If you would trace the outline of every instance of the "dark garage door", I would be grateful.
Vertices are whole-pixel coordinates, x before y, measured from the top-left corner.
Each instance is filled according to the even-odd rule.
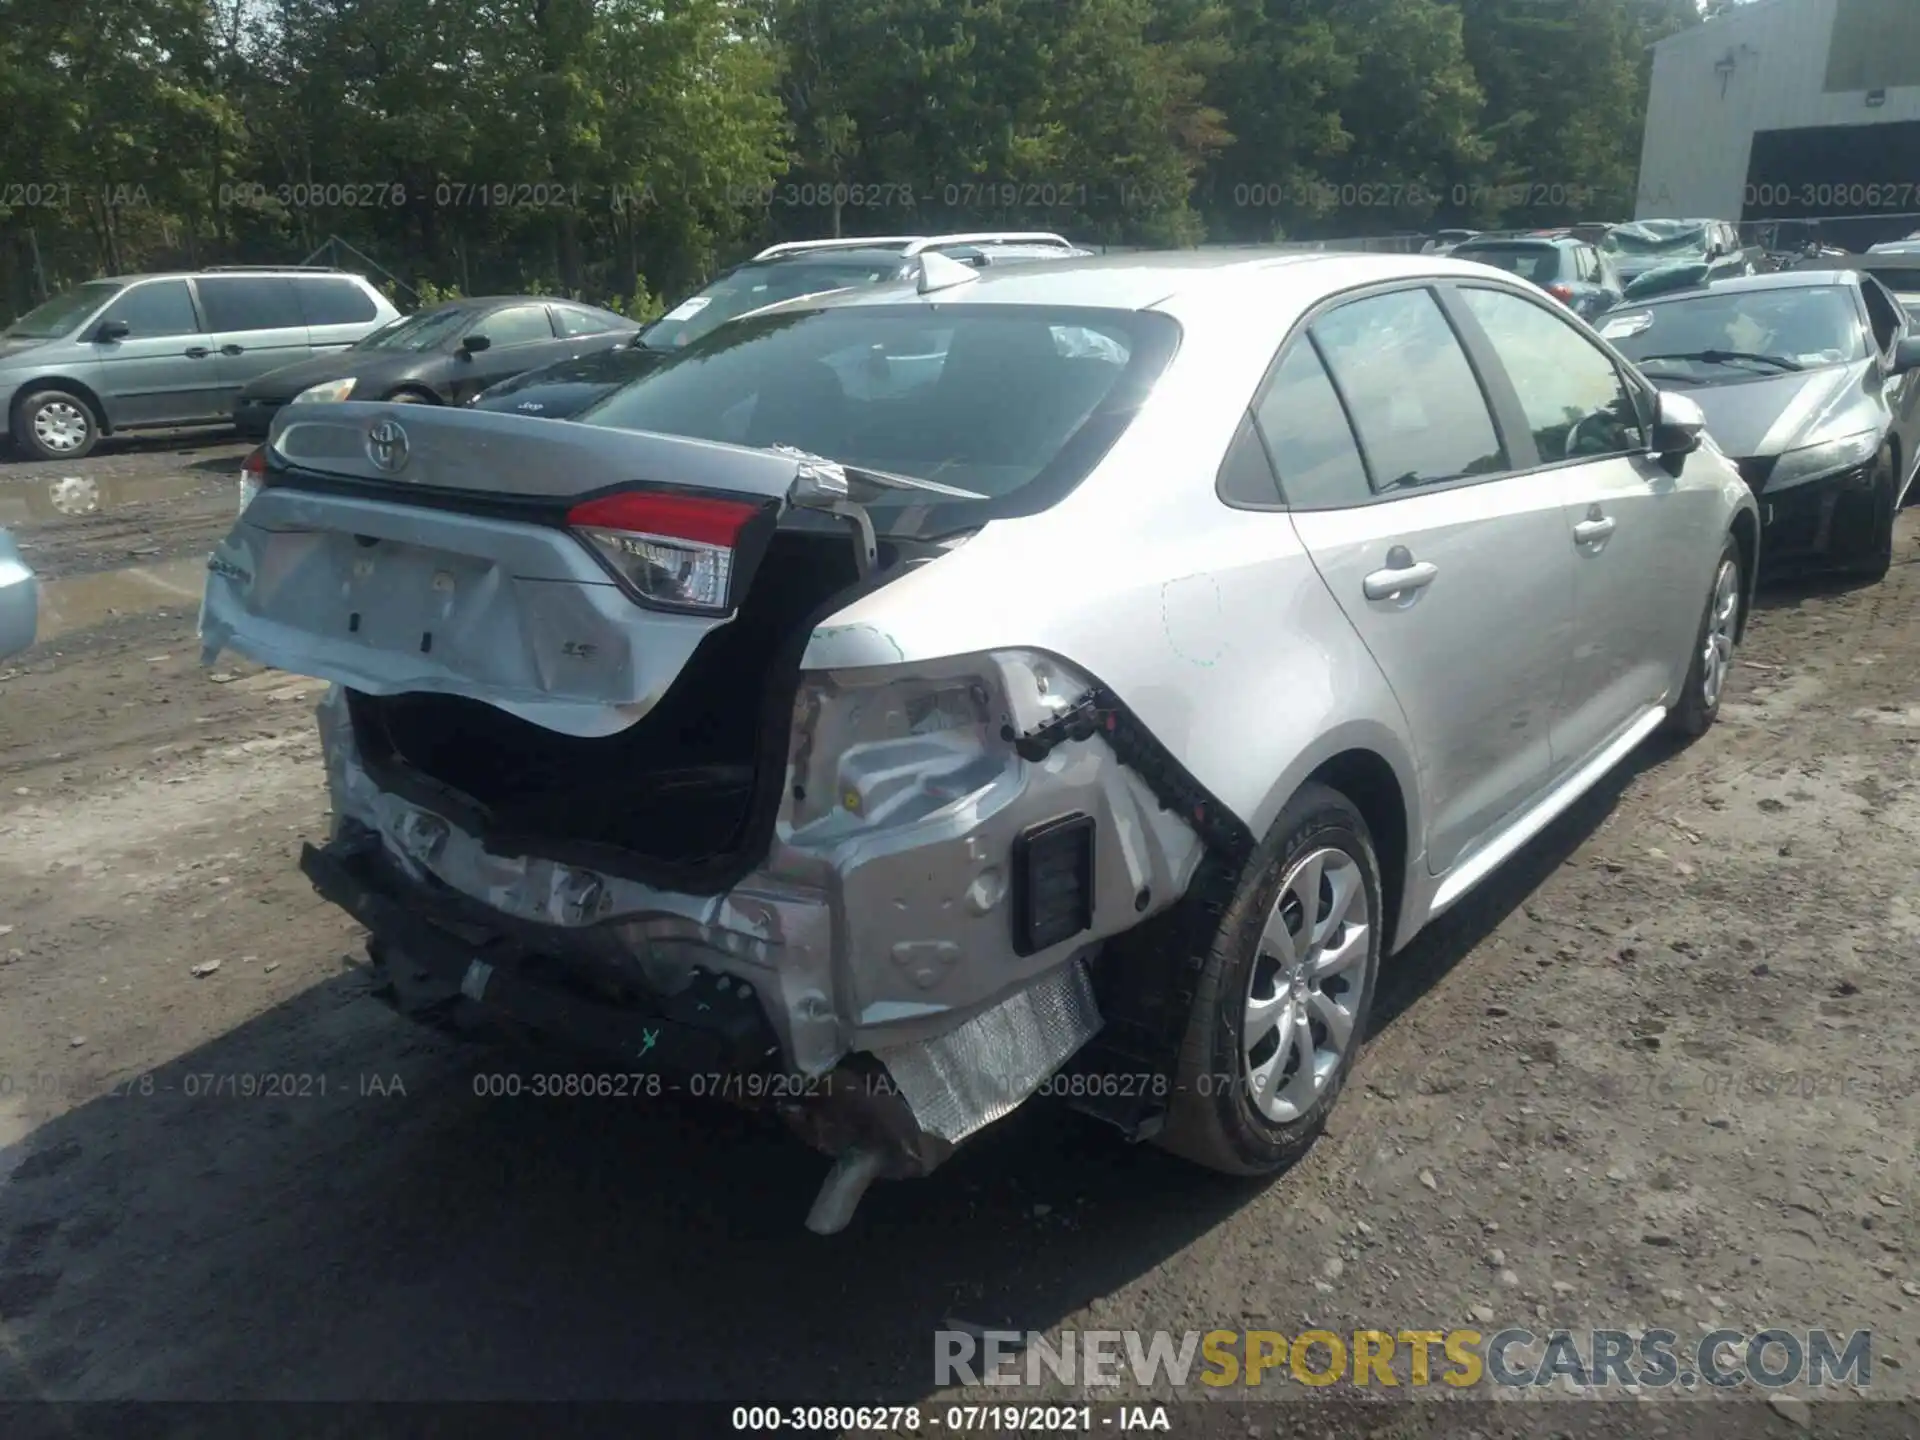
[[[1874,231],[1873,239],[1892,238],[1920,227],[1920,167],[1920,120],[1867,125],[1760,131],[1753,137],[1742,220],[1865,218],[1847,230]]]

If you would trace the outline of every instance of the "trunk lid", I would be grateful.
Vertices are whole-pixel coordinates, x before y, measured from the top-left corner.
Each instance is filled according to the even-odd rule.
[[[683,438],[477,411],[346,403],[303,406],[276,419],[266,482],[210,557],[200,624],[204,664],[229,650],[262,664],[380,695],[419,692],[479,699],[549,729],[582,737],[613,734],[635,723],[661,699],[704,637],[733,618],[781,511],[791,504],[847,511],[845,476],[802,457]],[[618,562],[630,552],[646,577],[674,564],[680,546],[723,576],[707,608],[644,600]],[[608,530],[607,504],[638,494],[665,522]],[[743,516],[729,544],[707,522],[673,529],[690,505]],[[568,523],[569,510],[590,499],[596,519]]]

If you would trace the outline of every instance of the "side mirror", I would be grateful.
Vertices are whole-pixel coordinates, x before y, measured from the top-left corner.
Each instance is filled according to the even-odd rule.
[[[94,335],[95,342],[105,343],[117,341],[126,337],[131,333],[129,323],[123,320],[112,319],[101,322]]]
[[[1909,335],[1901,337],[1897,342],[1894,351],[1890,373],[1894,375],[1903,375],[1920,369],[1920,335]]]
[[[1654,454],[1661,457],[1686,455],[1700,448],[1706,425],[1704,413],[1696,402],[1685,396],[1670,392],[1662,391],[1657,393],[1651,448]]]
[[[487,350],[491,343],[489,338],[483,334],[470,334],[463,339],[460,346],[462,354],[469,355]]]

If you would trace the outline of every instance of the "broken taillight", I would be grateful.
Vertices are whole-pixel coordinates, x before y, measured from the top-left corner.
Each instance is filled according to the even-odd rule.
[[[238,512],[243,515],[263,484],[267,468],[267,446],[261,445],[248,454],[243,462],[239,479],[239,499]]]
[[[773,508],[769,504],[660,491],[626,491],[582,502],[568,511],[567,524],[641,600],[680,610],[723,615],[735,608],[734,586],[741,563],[741,541],[750,523]]]

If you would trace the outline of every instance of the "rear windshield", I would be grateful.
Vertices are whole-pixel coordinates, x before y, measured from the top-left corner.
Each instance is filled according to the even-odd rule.
[[[1123,430],[1178,346],[1178,324],[1160,313],[1087,308],[908,304],[831,308],[746,318],[680,350],[579,417],[586,422],[757,447],[788,445],[839,462],[938,482],[981,495],[981,500],[933,502],[924,494],[896,491],[872,505],[877,525],[896,534],[930,535],[1045,508],[1080,481]]]
[[[725,274],[644,329],[641,341],[650,348],[674,349],[688,345],[733,318],[771,304],[847,287],[866,285],[898,277],[903,261],[889,257],[884,260],[825,262],[813,259],[747,264]]]
[[[1533,282],[1546,282],[1554,279],[1559,275],[1560,251],[1552,246],[1507,246],[1465,245],[1454,250],[1453,258],[1472,261],[1493,266]]]
[[[50,299],[10,324],[0,335],[18,339],[52,339],[66,336],[124,287],[118,282],[88,282]]]

